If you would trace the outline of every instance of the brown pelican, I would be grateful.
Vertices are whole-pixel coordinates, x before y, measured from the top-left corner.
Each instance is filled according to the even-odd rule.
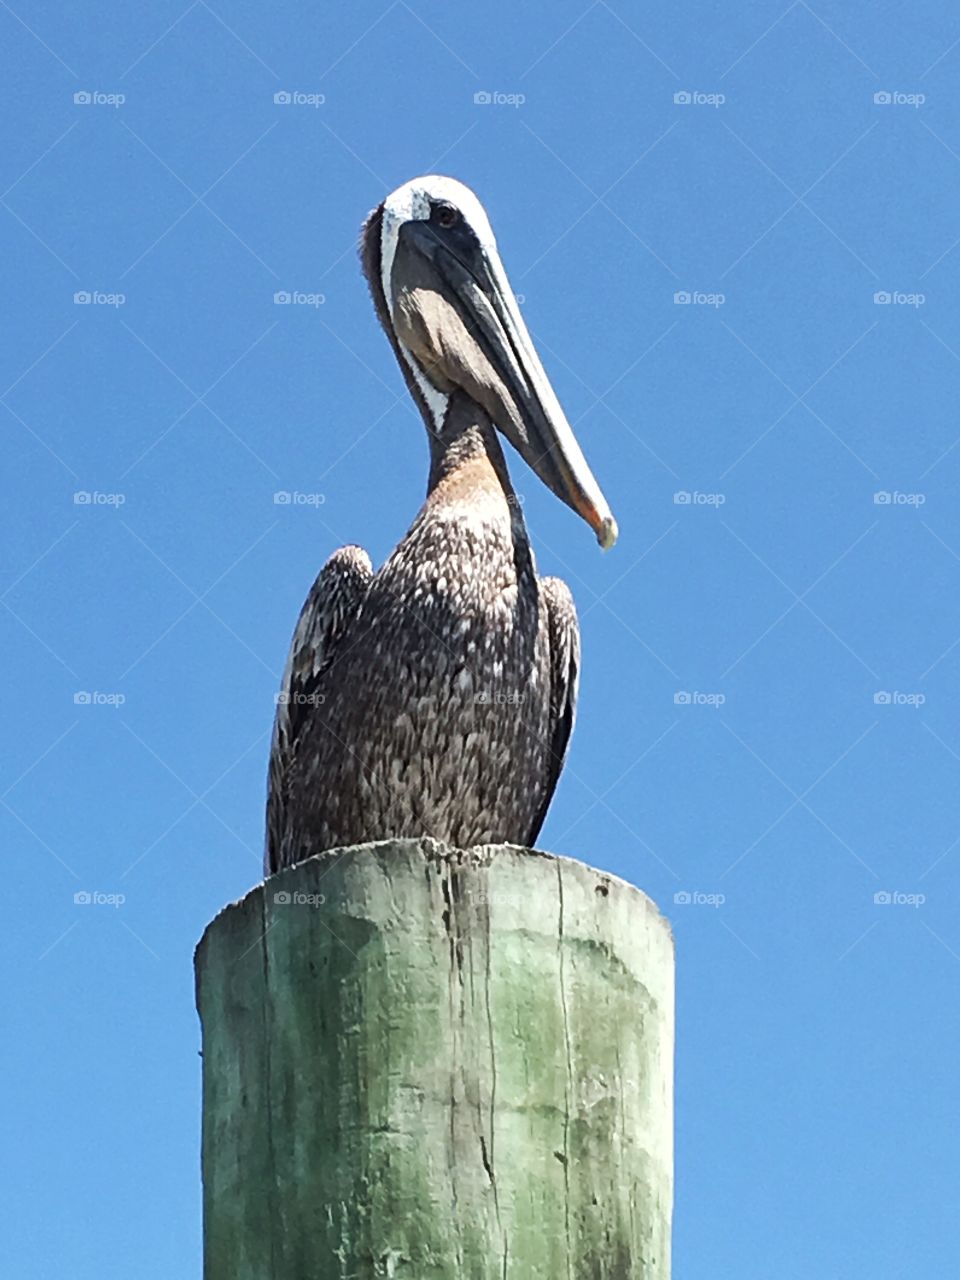
[[[487,216],[474,193],[454,179],[428,175],[400,186],[366,219],[361,242],[362,263],[377,312],[428,430],[430,465],[427,498],[405,537],[377,573],[361,547],[343,546],[323,566],[300,613],[278,699],[268,783],[266,870],[268,874],[323,850],[375,839],[429,835],[461,848],[491,841],[531,845],[539,832],[565,757],[575,714],[580,650],[578,623],[571,593],[559,578],[538,578],[528,535],[497,436],[496,427],[547,486],[586,520],[605,549],[616,540],[617,527],[546,376],[504,271]]]

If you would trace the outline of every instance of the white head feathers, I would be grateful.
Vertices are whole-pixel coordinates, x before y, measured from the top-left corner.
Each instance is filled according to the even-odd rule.
[[[400,229],[407,222],[429,220],[431,212],[431,202],[446,202],[457,208],[484,248],[496,254],[496,242],[486,212],[474,192],[454,178],[437,175],[425,175],[411,180],[394,190],[384,201],[381,232],[381,284],[388,313],[392,319],[393,303],[391,280]],[[450,398],[433,386],[411,355],[401,344],[403,355],[429,408],[437,431],[441,429]]]

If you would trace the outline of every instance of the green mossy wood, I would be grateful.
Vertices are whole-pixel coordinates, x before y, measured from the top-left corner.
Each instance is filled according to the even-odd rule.
[[[674,967],[670,929],[646,895],[624,882],[574,861],[505,845],[459,852],[427,840],[384,842],[325,853],[273,877],[219,915],[206,931],[196,956],[198,1001],[203,1033],[203,1147],[205,1280],[624,1280],[666,1280],[670,1269]]]

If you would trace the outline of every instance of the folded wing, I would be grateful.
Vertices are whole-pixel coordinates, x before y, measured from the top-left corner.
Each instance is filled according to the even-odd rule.
[[[548,736],[548,764],[541,802],[526,842],[527,846],[533,846],[541,828],[566,758],[575,719],[580,663],[580,634],[575,605],[569,588],[561,579],[550,577],[539,580],[540,597],[545,613],[549,639],[550,709]]]
[[[336,551],[323,566],[305,602],[294,633],[277,703],[269,768],[264,869],[267,876],[299,858],[289,847],[291,837],[289,804],[292,767],[304,729],[310,718],[323,714],[322,687],[327,674],[351,642],[350,638],[373,574],[370,558],[362,548],[350,545]]]

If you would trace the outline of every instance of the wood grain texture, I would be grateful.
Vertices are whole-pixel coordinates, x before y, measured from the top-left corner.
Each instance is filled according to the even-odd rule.
[[[580,863],[510,846],[485,846],[464,853],[422,840],[381,842],[321,854],[275,876],[215,918],[197,950],[197,994],[203,1032],[203,1144],[205,1280],[534,1280],[667,1280],[672,1200],[673,946],[668,925],[641,891]]]

